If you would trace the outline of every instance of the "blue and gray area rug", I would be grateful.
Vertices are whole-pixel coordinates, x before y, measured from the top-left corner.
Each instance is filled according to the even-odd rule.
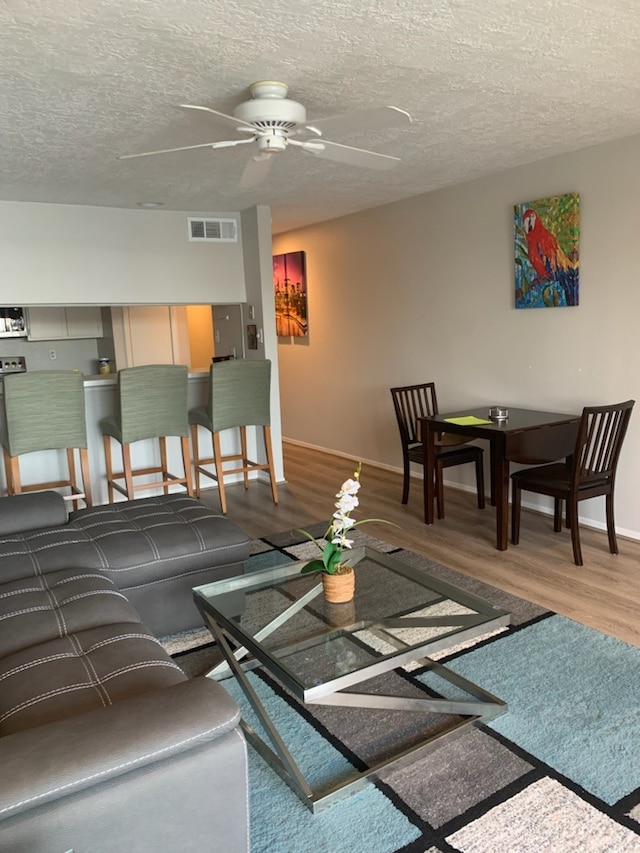
[[[640,650],[422,557],[359,533],[359,544],[370,544],[416,567],[474,593],[511,612],[512,625],[493,636],[439,658],[447,666],[508,702],[508,712],[486,725],[478,725],[457,738],[448,739],[427,755],[314,816],[250,747],[252,853],[606,853],[640,853]],[[399,741],[408,742],[427,727],[441,725],[440,720],[407,713],[299,705],[280,685],[258,671],[253,676],[257,690],[305,774],[316,784],[348,774],[350,767],[363,768]],[[310,556],[309,544],[295,531],[255,541],[249,570],[255,570]],[[208,671],[217,654],[207,634],[202,632],[175,638],[169,649],[190,676]],[[399,670],[382,677],[378,689],[387,692],[442,694],[444,685],[425,669]],[[244,704],[243,694],[229,680],[224,685]]]

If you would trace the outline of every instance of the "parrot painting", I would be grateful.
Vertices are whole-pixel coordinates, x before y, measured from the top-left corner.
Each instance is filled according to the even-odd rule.
[[[536,211],[530,207],[525,210],[522,219],[522,223],[527,249],[529,262],[535,274],[535,278],[530,282],[530,286],[534,288],[542,284],[554,282],[559,286],[564,293],[567,306],[578,305],[578,262],[577,257],[570,257],[562,249],[553,233],[544,225]]]

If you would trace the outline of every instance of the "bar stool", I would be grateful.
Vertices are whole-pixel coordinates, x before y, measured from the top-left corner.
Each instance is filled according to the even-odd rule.
[[[81,498],[88,507],[92,505],[88,458],[83,375],[74,371],[50,371],[46,370],[7,375],[4,379],[4,401],[5,423],[2,440],[8,495],[15,495],[24,492],[52,489],[69,488],[71,495],[63,495],[76,509]],[[28,453],[51,450],[66,450],[69,478],[50,482],[22,484],[19,457]],[[78,451],[82,481],[77,478],[76,451]]]
[[[193,493],[190,464],[187,411],[188,369],[183,365],[166,365],[162,364],[125,368],[118,371],[118,412],[100,421],[100,428],[103,435],[109,502],[114,503],[115,490],[132,500],[136,491],[154,489],[160,487],[168,494],[170,485],[184,485],[189,496]],[[160,465],[132,469],[130,447],[132,443],[148,439],[158,439],[160,452]],[[168,472],[166,439],[170,436],[180,436],[184,474],[180,476]],[[121,444],[123,467],[122,472],[113,472],[112,443],[113,438]],[[154,475],[159,473],[162,479],[135,485],[133,477]]]
[[[249,484],[249,473],[253,471],[268,470],[270,480],[273,502],[278,504],[278,493],[274,475],[270,423],[270,394],[271,362],[267,360],[231,360],[211,365],[208,402],[189,411],[194,459],[196,497],[200,497],[200,474],[210,478],[218,483],[222,513],[227,513],[224,477],[230,474],[243,473],[245,490]],[[247,459],[246,426],[262,426],[267,463],[260,463]],[[241,453],[223,455],[221,451],[220,432],[239,427],[241,446]],[[201,457],[198,440],[198,426],[206,428],[212,435],[213,457]],[[226,462],[241,462],[237,467],[223,469]],[[215,472],[205,469],[206,465],[214,465]]]

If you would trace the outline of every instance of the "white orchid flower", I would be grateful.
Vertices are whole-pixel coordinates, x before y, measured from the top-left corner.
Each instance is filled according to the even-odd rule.
[[[362,485],[358,481],[351,479],[347,479],[342,485],[340,491],[336,496],[337,497],[347,494],[351,495],[355,495]]]
[[[302,572],[310,572],[323,571],[329,574],[335,574],[341,567],[342,550],[352,548],[355,540],[347,538],[346,534],[358,525],[368,522],[380,522],[384,520],[375,518],[355,520],[350,517],[350,513],[360,505],[357,495],[361,485],[360,480],[361,462],[353,473],[353,479],[346,480],[342,485],[340,491],[334,496],[338,499],[334,506],[338,509],[334,514],[323,539],[317,540],[308,531],[300,530],[304,535],[315,543],[323,553],[322,560],[312,560],[303,567]]]
[[[344,495],[335,504],[339,511],[345,514],[351,512],[359,505],[359,501],[357,497],[349,495]]]
[[[331,540],[333,544],[337,545],[342,548],[352,548],[353,540],[348,539],[341,535],[337,535]]]
[[[337,520],[333,522],[334,529],[348,529],[357,523],[355,520],[345,515],[340,512],[333,513],[333,518]]]

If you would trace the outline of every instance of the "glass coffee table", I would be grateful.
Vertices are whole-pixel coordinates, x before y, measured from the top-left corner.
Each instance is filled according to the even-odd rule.
[[[194,588],[194,599],[225,659],[207,675],[220,680],[235,676],[266,734],[266,740],[243,720],[246,738],[314,813],[356,790],[380,772],[416,760],[446,736],[461,732],[478,721],[487,721],[507,710],[504,702],[429,657],[509,625],[509,613],[395,558],[365,546],[351,550],[349,561],[356,573],[356,592],[353,602],[332,605],[324,600],[320,574],[300,575],[300,569],[309,561],[294,562]],[[313,789],[303,775],[251,683],[248,671],[260,666],[304,705],[329,705],[452,716],[446,725],[407,747],[403,746],[367,767],[319,790]],[[455,698],[444,698],[426,691],[415,697],[354,691],[353,687],[411,663],[426,668],[454,686]]]

